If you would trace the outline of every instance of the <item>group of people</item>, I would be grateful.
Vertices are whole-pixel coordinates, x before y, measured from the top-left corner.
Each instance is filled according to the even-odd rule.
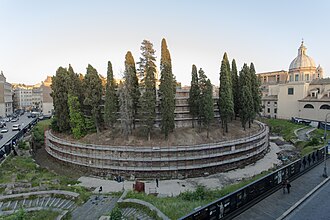
[[[290,180],[285,180],[281,182],[283,183],[282,184],[283,194],[285,194],[286,188],[289,195],[290,191],[291,185],[289,181]]]

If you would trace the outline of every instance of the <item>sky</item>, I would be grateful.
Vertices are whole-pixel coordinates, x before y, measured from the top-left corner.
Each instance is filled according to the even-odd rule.
[[[85,74],[88,63],[95,67],[100,75],[106,76],[107,62],[112,61],[115,77],[121,77],[124,69],[124,59],[127,51],[131,51],[136,62],[139,60],[141,42],[146,39],[152,42],[156,51],[157,60],[156,64],[159,68],[161,39],[165,38],[171,54],[173,73],[178,81],[185,85],[190,85],[192,64],[203,69],[213,84],[219,85],[220,64],[224,53],[227,52],[229,59],[235,59],[239,70],[244,64],[253,62],[257,72],[288,70],[290,63],[297,55],[302,38],[307,49],[307,55],[313,58],[316,64],[322,65],[326,77],[330,77],[330,62],[328,62],[330,47],[329,41],[330,37],[330,1],[326,0],[267,0],[230,0],[168,0],[164,1],[140,0],[95,0],[91,1],[79,0],[58,0],[54,1],[34,0],[0,0],[0,68],[10,83],[36,84],[46,79],[46,75],[54,75],[59,66],[67,67],[71,64],[75,72]]]

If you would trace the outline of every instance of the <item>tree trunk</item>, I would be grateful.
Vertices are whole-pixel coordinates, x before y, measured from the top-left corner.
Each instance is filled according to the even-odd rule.
[[[209,128],[210,126],[208,124],[207,129],[207,138],[209,138]]]

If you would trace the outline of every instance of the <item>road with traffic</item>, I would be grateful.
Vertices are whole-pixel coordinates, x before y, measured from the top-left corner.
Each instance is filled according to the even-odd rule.
[[[8,130],[8,132],[4,133],[2,133],[3,137],[0,141],[0,148],[14,137],[19,131],[12,131],[12,126],[15,124],[20,124],[20,128],[22,129],[26,126],[32,121],[36,118],[29,118],[27,117],[27,113],[26,113],[23,115],[19,116],[19,120],[16,122],[6,122],[6,127]]]

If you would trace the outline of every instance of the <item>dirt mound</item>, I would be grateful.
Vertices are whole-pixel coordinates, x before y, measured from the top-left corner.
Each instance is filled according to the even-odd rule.
[[[154,129],[151,135],[151,139],[149,142],[147,139],[145,133],[142,128],[136,128],[131,136],[126,140],[121,133],[119,129],[115,129],[114,131],[108,130],[103,130],[102,132],[98,133],[89,134],[82,138],[78,140],[74,139],[71,135],[56,133],[55,135],[59,137],[70,141],[91,144],[114,146],[160,146],[180,146],[200,144],[211,143],[225,141],[238,138],[247,137],[257,132],[260,128],[257,123],[252,124],[251,128],[248,128],[244,131],[239,120],[235,120],[228,124],[229,133],[224,133],[220,125],[211,125],[210,131],[209,138],[207,138],[207,132],[204,128],[199,132],[199,128],[176,128],[173,133],[170,133],[168,140],[165,140],[164,136],[159,129]]]

